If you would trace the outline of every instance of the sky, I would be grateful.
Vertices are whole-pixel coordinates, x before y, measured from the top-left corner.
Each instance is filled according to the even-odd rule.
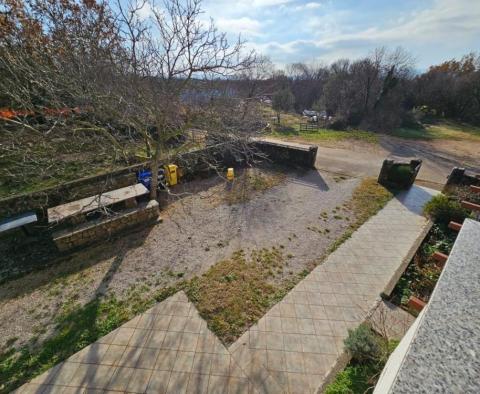
[[[480,51],[480,0],[318,0],[314,1],[286,0],[203,0],[204,18],[212,17],[219,30],[227,33],[232,40],[240,34],[249,47],[270,58],[280,68],[292,62],[323,63],[329,64],[340,58],[357,58],[370,54],[375,48],[383,46],[392,49],[400,46],[412,54],[418,70],[426,70],[430,65],[461,56],[472,51]]]

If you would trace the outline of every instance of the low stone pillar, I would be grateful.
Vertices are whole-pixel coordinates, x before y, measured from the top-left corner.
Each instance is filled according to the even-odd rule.
[[[385,159],[382,166],[378,179],[378,183],[386,187],[398,189],[407,189],[412,186],[417,176],[422,164],[422,160],[418,159],[413,159],[409,162],[404,162],[391,159]]]
[[[445,186],[454,185],[460,185],[463,183],[463,179],[465,174],[465,168],[454,167],[449,175]]]

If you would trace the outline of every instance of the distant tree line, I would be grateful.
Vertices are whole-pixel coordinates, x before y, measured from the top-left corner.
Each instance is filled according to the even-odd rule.
[[[411,110],[415,109],[418,114],[451,118],[480,125],[480,56],[474,53],[466,55],[460,60],[451,60],[429,68],[426,72],[419,74],[414,71],[414,60],[408,53],[400,48],[392,52],[380,47],[369,56],[355,60],[343,59],[335,61],[330,66],[299,63],[291,64],[284,70],[273,72],[269,82],[274,101],[283,102],[288,108],[290,100],[288,92],[293,95],[293,108],[298,112],[308,109],[323,111],[335,118],[333,126],[338,128],[358,127],[374,130],[388,131],[400,126],[415,126],[416,120]]]

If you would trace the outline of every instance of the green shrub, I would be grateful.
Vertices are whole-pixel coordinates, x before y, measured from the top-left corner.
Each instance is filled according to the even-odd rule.
[[[447,225],[451,221],[462,223],[464,219],[470,216],[469,211],[462,207],[458,201],[450,198],[443,194],[439,194],[431,199],[424,207],[424,211],[435,223]]]
[[[388,174],[388,179],[389,183],[402,188],[408,187],[412,184],[413,171],[409,165],[397,165],[392,167]]]
[[[374,366],[370,364],[366,364],[362,365],[351,365],[346,368],[337,374],[335,381],[330,384],[326,387],[325,394],[341,394],[364,393],[372,386],[372,375],[376,375],[378,372]]]
[[[373,360],[381,359],[382,351],[379,341],[369,326],[365,324],[362,324],[354,330],[349,330],[348,336],[344,341],[345,347],[353,359],[359,362]]]

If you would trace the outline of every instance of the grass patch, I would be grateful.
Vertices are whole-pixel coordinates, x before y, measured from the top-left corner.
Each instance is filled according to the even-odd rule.
[[[254,168],[256,169],[247,169],[230,184],[227,185],[231,188],[226,190],[224,199],[226,203],[230,205],[244,203],[250,200],[255,196],[279,184],[285,180],[286,176],[282,173],[263,170]]]
[[[363,180],[353,193],[352,198],[348,205],[354,212],[356,219],[356,225],[359,226],[382,209],[393,196],[392,192],[391,192],[377,182],[376,179],[368,178]]]
[[[300,123],[306,123],[306,118],[294,113],[281,113],[280,124],[276,123],[276,118],[275,113],[270,107],[263,107],[262,109],[264,116],[270,124],[271,132],[268,136],[285,140],[294,139],[301,139],[309,142],[324,141],[356,140],[375,144],[379,142],[377,133],[359,130],[344,130],[340,131],[324,128],[320,128],[316,131],[300,131]]]
[[[449,140],[447,139],[456,140],[480,140],[480,127],[473,126],[468,124],[450,121],[443,121],[436,124],[427,125],[423,128],[398,128],[389,134],[403,139],[418,140]]]
[[[351,140],[362,141],[374,144],[378,143],[379,141],[378,135],[372,132],[364,131],[360,130],[340,131],[330,129],[320,128],[316,131],[299,131],[299,127],[297,126],[285,129],[274,127],[270,136],[286,140],[293,139],[301,139],[310,142],[332,141]]]
[[[376,365],[368,364],[362,364],[356,365],[352,363],[347,366],[344,370],[337,374],[335,381],[328,385],[325,391],[325,394],[350,394],[357,393],[362,394],[368,392],[373,384],[371,378],[380,372],[376,367]]]
[[[331,244],[328,250],[328,254],[334,251],[344,242],[363,224],[371,217],[381,210],[393,196],[393,193],[381,185],[373,178],[366,178],[357,186],[352,195],[351,199],[346,205],[346,207],[350,208],[355,219],[344,233]]]
[[[294,284],[292,279],[283,279],[283,273],[285,262],[282,252],[277,248],[254,251],[247,257],[243,251],[235,252],[230,259],[222,261],[214,265],[204,274],[191,280],[185,289],[189,299],[193,302],[203,318],[207,321],[209,327],[224,343],[229,344],[233,342],[255,322],[266,313],[268,309],[284,297]]]

